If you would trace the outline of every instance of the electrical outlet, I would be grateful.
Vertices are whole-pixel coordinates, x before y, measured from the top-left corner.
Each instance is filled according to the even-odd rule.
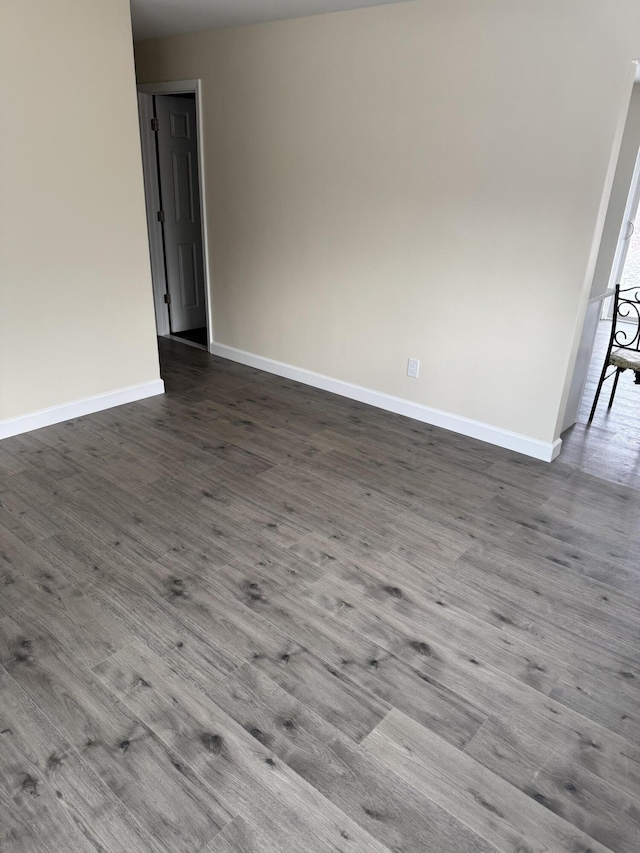
[[[409,357],[407,367],[407,376],[413,378],[417,379],[419,374],[419,369],[420,363],[418,359],[410,358]]]

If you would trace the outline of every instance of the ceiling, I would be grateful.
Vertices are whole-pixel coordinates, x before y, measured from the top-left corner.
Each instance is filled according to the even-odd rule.
[[[131,0],[131,6],[134,38],[138,40],[219,27],[265,22],[399,2],[404,0]]]

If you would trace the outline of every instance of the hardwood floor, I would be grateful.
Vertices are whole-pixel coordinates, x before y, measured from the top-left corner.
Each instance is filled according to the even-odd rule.
[[[605,400],[589,432],[581,422],[569,432],[561,459],[549,465],[219,359],[177,342],[160,341],[167,395],[3,441],[0,455],[0,852],[207,853],[410,853],[637,853],[640,847],[640,460],[636,389],[629,381],[608,416]]]

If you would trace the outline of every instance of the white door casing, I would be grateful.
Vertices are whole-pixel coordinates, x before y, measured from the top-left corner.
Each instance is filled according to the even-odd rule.
[[[611,274],[610,287],[615,287],[621,280],[628,251],[631,238],[634,233],[636,225],[635,221],[637,216],[640,199],[640,170],[638,167],[634,175],[624,221],[619,240],[619,244]]]
[[[171,330],[174,333],[207,326],[203,261],[202,227],[200,213],[196,100],[160,94],[155,99],[156,116],[158,121],[157,137],[161,200],[164,217],[163,226],[167,285],[170,301]]]
[[[637,157],[628,197],[622,226],[617,245],[609,281],[609,289],[614,289],[616,285],[621,282],[632,236],[636,228],[636,219],[640,202],[640,151]],[[601,317],[605,319],[612,319],[613,299],[609,298],[604,302]]]

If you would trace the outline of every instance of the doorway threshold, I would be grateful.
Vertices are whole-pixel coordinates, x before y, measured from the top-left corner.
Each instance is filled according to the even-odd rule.
[[[178,342],[186,345],[192,347],[208,352],[209,351],[207,346],[198,342],[192,341],[180,336],[172,334],[168,334],[166,335],[161,335],[160,337]]]

